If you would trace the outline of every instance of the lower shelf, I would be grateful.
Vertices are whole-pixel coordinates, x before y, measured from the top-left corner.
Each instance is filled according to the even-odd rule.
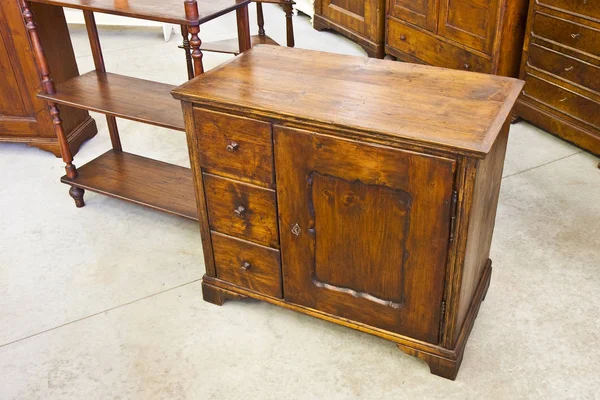
[[[63,176],[61,182],[83,189],[103,194],[194,220],[198,219],[193,180],[191,169],[170,164],[128,153],[111,150],[79,168],[77,178],[73,179]]]
[[[239,55],[239,46],[237,37],[236,38],[228,39],[204,43],[201,46],[201,50],[204,51],[232,54]],[[256,45],[263,44],[279,46],[279,44],[268,36],[266,35],[252,35],[251,38],[251,47],[255,47]]]

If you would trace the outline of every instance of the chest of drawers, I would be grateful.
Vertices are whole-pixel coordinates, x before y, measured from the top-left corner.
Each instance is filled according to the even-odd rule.
[[[520,117],[595,154],[600,156],[600,2],[591,0],[531,0],[530,9],[520,75],[526,84],[514,112]]]
[[[454,379],[460,365],[467,339],[492,276],[489,255],[509,126],[506,120],[523,84],[515,79],[280,47],[260,46],[172,91],[182,101],[195,184],[206,270],[203,280],[204,300],[221,305],[226,299],[255,298],[389,339],[404,351],[428,362],[432,373]]]

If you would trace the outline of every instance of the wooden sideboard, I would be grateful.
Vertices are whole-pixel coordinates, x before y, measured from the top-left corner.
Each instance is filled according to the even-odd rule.
[[[518,76],[527,12],[527,0],[425,0],[421,1],[405,0],[387,0],[385,52],[403,61],[422,63],[442,67],[515,77]]]
[[[384,19],[385,11],[385,0],[315,0],[315,10],[313,20],[313,25],[316,30],[332,29],[344,35],[359,44],[367,53],[370,57],[383,58],[385,54],[384,38],[385,30],[385,23]]]
[[[57,157],[61,156],[59,142],[45,101],[37,98],[37,94],[42,90],[41,80],[18,1],[14,0],[0,1],[0,77],[0,142],[22,142],[54,153]],[[79,75],[67,27],[62,9],[41,4],[36,4],[33,10],[39,17],[37,23],[43,45],[48,51],[48,62],[56,82],[60,83]],[[87,111],[64,106],[61,110],[61,116],[70,148],[73,153],[77,152],[82,142],[94,136],[98,132],[95,123]]]
[[[179,87],[172,92],[183,104],[206,268],[203,284],[204,300],[220,305],[227,299],[256,298],[389,339],[403,351],[427,361],[433,373],[454,380],[461,362],[466,342],[490,281],[491,267],[489,256],[509,127],[508,118],[523,82],[510,78],[279,47],[257,46],[239,57]]]
[[[525,80],[526,84],[515,108],[515,114],[528,121],[595,154],[600,156],[600,5],[599,1],[551,0],[532,0],[531,2],[521,69],[521,78]]]

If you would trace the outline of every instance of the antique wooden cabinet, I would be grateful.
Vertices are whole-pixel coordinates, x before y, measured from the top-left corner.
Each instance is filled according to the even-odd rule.
[[[203,284],[204,300],[220,305],[227,299],[256,298],[380,336],[397,343],[402,350],[428,362],[432,372],[454,380],[461,362],[465,344],[492,276],[489,255],[509,126],[507,119],[523,84],[515,79],[415,65],[270,46],[257,46],[239,57],[173,90],[174,97],[182,100],[197,201],[206,268]]]
[[[315,11],[313,19],[313,24],[314,28],[319,30],[328,29],[332,29],[344,35],[359,44],[367,53],[371,57],[383,58],[385,54],[384,49],[384,29],[385,0],[315,0]]]
[[[554,134],[600,156],[600,2],[591,0],[532,0],[531,3],[521,69],[521,78],[527,82],[514,110],[517,115]]]
[[[0,78],[0,142],[23,142],[51,152],[60,157],[60,149],[54,126],[45,101],[37,98],[37,94],[42,91],[40,73],[37,68],[18,1],[14,0],[2,0],[0,4]],[[47,51],[49,65],[53,73],[54,80],[59,83],[79,75],[62,9],[37,3],[33,9],[37,17],[37,22],[43,44]],[[82,142],[94,136],[97,132],[95,123],[87,111],[79,110],[65,106],[61,108],[61,116],[72,152],[76,153]]]
[[[388,0],[386,14],[386,29],[385,52],[404,61],[421,63],[443,67],[516,77],[518,73],[525,27],[528,0]]]

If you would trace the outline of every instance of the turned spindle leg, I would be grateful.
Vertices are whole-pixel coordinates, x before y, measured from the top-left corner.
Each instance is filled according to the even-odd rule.
[[[50,77],[50,73],[47,59],[44,52],[30,6],[28,0],[21,0],[21,9],[27,31],[28,31],[37,67],[41,77],[42,88],[46,94],[52,95],[56,93],[56,89],[53,81]],[[60,115],[60,111],[55,102],[47,101],[48,107],[53,123],[58,140],[63,160],[66,164],[65,168],[67,176],[72,179],[77,178],[77,170],[73,162],[73,156],[65,133]]]
[[[204,73],[203,63],[202,61],[203,55],[200,49],[202,43],[199,37],[200,28],[199,27],[199,12],[197,2],[196,0],[185,0],[184,4],[186,19],[190,22],[187,29],[191,36],[189,41],[191,48],[191,56],[193,60],[194,68],[194,75],[197,76]]]
[[[265,36],[266,34],[264,28],[264,17],[262,3],[257,1],[256,5],[257,11],[257,16],[258,32],[259,36]]]
[[[236,10],[237,27],[238,37],[239,52],[242,53],[248,50],[252,47],[251,43],[250,28],[248,12],[248,6],[246,5]]]
[[[185,53],[187,70],[188,75],[188,79],[194,79],[194,68],[192,60],[190,43],[189,38],[189,34],[187,26],[183,25],[181,27],[181,33],[183,38],[183,42],[181,48],[183,48]]]
[[[290,4],[284,4],[283,7],[286,17],[286,25],[287,43],[287,47],[294,47],[295,43],[292,18],[293,16],[293,6],[290,0]]]
[[[69,191],[70,196],[74,199],[77,208],[82,208],[85,204],[84,199],[83,199],[85,191],[83,189],[73,186],[72,186]]]

